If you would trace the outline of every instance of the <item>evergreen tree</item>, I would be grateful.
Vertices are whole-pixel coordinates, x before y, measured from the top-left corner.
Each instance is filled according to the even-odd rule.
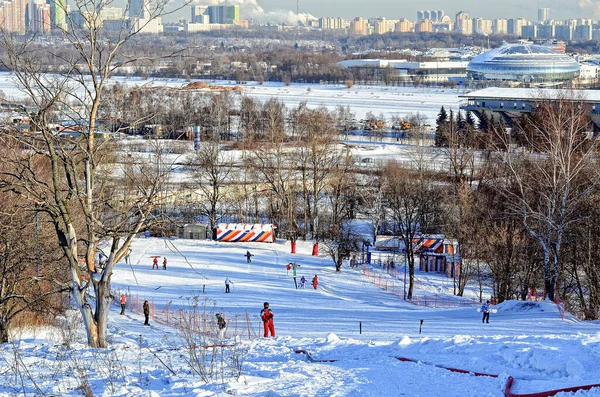
[[[484,109],[481,113],[481,116],[479,122],[479,129],[483,132],[488,132],[490,128],[490,119],[487,113]]]
[[[458,130],[463,130],[465,127],[465,119],[464,119],[461,111],[459,109],[457,116],[457,124]]]
[[[471,129],[475,129],[475,121],[472,114],[470,110],[468,110],[467,109],[465,118],[465,122]]]
[[[442,106],[436,120],[436,124],[435,143],[436,146],[447,146],[447,140],[446,133],[448,129],[448,115],[443,105]]]

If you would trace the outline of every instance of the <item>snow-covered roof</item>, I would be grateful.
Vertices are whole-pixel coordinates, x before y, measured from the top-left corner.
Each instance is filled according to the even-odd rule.
[[[600,91],[594,90],[574,90],[552,89],[530,88],[504,88],[490,87],[458,96],[462,98],[475,99],[481,98],[490,99],[530,100],[552,100],[568,98],[572,98],[586,102],[600,102]]]

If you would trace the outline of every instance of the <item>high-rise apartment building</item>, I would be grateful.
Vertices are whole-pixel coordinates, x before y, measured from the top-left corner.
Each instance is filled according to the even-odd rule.
[[[209,19],[208,15],[206,15],[207,6],[203,6],[193,5],[191,7],[191,23],[204,23],[204,21]],[[208,23],[210,22],[205,22]]]
[[[239,23],[240,18],[239,5],[232,6],[208,6],[206,13],[209,15],[211,25],[212,24],[228,24]]]
[[[0,3],[0,28],[6,32],[23,33],[25,32],[25,19],[27,0],[6,0]]]
[[[538,25],[537,36],[539,38],[550,39],[555,38],[556,32],[555,28],[557,27],[553,24],[549,24],[545,25]]]
[[[538,22],[542,23],[549,20],[549,8],[542,8],[538,9]]]
[[[345,25],[345,21],[341,18],[337,17],[327,17],[325,18],[320,18],[319,21],[319,28],[323,29],[324,30],[343,29]]]
[[[495,19],[492,24],[492,30],[493,34],[502,35],[508,34],[508,20],[506,19]]]
[[[469,35],[473,33],[473,23],[471,18],[469,18],[469,14],[463,11],[459,11],[456,15],[455,22],[455,31],[462,34]]]
[[[66,0],[47,0],[50,7],[50,17],[51,29],[62,29],[66,28],[66,22],[67,4]]]
[[[405,18],[401,18],[398,22],[396,22],[394,31],[397,32],[409,32],[413,31],[415,24],[411,21]]]
[[[559,25],[555,26],[555,38],[561,40],[572,40],[573,38],[573,27],[570,25]]]
[[[530,24],[532,25],[527,25],[522,27],[521,32],[521,36],[525,38],[531,38],[529,39],[537,38],[538,36],[538,25]]]
[[[523,35],[522,34],[522,28],[527,25],[527,21],[525,18],[519,17],[521,18],[512,18],[508,20],[508,34],[519,36]]]
[[[417,23],[425,19],[435,22],[441,21],[445,14],[446,13],[442,10],[421,10],[417,11],[417,17],[416,21]]]
[[[50,5],[43,0],[31,0],[27,5],[25,18],[26,30],[30,32],[41,33],[49,33],[51,28],[50,9]]]
[[[418,33],[425,32],[432,32],[433,30],[433,22],[425,19],[419,22],[415,25],[415,32],[420,32]]]
[[[352,35],[356,35],[360,36],[367,35],[368,31],[368,24],[366,20],[361,17],[357,17],[352,21],[350,23],[350,34]]]
[[[485,19],[481,18],[477,18],[473,19],[473,31],[479,34],[490,35],[492,32],[492,21],[490,20]]]

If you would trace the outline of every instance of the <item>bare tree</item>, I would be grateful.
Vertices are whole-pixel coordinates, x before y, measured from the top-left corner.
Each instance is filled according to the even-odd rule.
[[[597,154],[594,139],[589,138],[591,127],[590,117],[584,103],[571,92],[565,92],[563,97],[556,101],[548,101],[541,103],[533,116],[526,125],[522,135],[527,145],[535,153],[528,153],[507,142],[503,146],[509,150],[497,152],[498,165],[505,167],[509,180],[503,190],[506,197],[512,203],[511,212],[521,220],[526,230],[539,245],[543,256],[544,280],[548,298],[553,300],[561,264],[561,250],[570,229],[583,220],[582,215],[575,210],[598,186],[598,178],[587,178],[594,166],[593,160]],[[505,134],[502,139],[511,139]]]
[[[78,0],[72,7],[82,15],[83,25],[72,19],[69,12],[67,26],[57,27],[73,52],[64,56],[53,54],[53,47],[33,48],[32,40],[14,41],[8,36],[1,37],[4,54],[2,62],[14,75],[25,96],[36,106],[29,114],[31,127],[37,134],[19,135],[9,130],[4,137],[18,140],[23,149],[4,161],[13,168],[1,175],[1,186],[18,193],[25,199],[34,203],[51,218],[55,228],[57,240],[62,248],[69,266],[72,295],[83,319],[89,346],[96,347],[107,347],[107,322],[111,303],[110,284],[114,266],[124,256],[136,234],[148,226],[153,210],[157,207],[166,172],[160,155],[153,158],[155,162],[141,162],[132,168],[140,173],[122,174],[120,182],[112,178],[110,143],[96,140],[99,110],[104,100],[103,93],[109,79],[116,69],[133,64],[141,59],[137,56],[128,56],[125,44],[165,13],[166,0],[151,2],[143,9],[144,15],[129,24],[124,21],[118,32],[108,32],[103,29],[101,10],[109,4],[102,0]],[[56,134],[50,122],[58,114],[71,119],[80,126],[79,136],[72,139],[65,139]],[[40,53],[49,53],[60,57],[63,65],[59,74],[45,75]],[[51,180],[47,183],[38,179],[31,164],[38,155],[47,160],[51,169]],[[96,267],[95,254],[101,241],[107,243],[107,261]],[[94,289],[95,308],[89,303],[86,292],[91,285]],[[80,258],[85,265],[81,268],[79,262]]]
[[[199,203],[202,210],[202,214],[208,217],[210,224],[211,230],[215,227],[219,220],[221,211],[219,210],[219,206],[223,205],[225,200],[224,186],[231,182],[230,179],[233,166],[233,160],[232,156],[222,149],[218,142],[210,140],[203,143],[202,147],[190,160],[189,165],[194,173],[196,183],[201,192],[201,197]]]

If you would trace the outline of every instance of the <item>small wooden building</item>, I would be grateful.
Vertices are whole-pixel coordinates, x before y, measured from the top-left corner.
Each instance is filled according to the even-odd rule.
[[[442,273],[449,277],[458,277],[460,270],[459,264],[461,259],[457,240],[453,239],[448,239],[443,235],[422,235],[413,239],[413,249],[415,254],[419,254],[419,270],[423,272],[433,272]]]
[[[185,224],[183,227],[183,239],[197,239],[204,240],[211,239],[211,230],[209,224]]]

